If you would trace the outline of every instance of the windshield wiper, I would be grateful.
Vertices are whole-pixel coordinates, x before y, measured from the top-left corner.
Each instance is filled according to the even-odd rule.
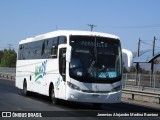
[[[88,72],[89,74],[92,70],[95,63],[95,62],[94,60],[91,64],[91,65],[88,70]]]

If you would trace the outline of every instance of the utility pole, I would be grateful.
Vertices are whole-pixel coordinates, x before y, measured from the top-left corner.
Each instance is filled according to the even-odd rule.
[[[155,43],[156,37],[154,36],[153,44],[152,55],[153,56],[154,56],[155,48]]]
[[[98,26],[93,24],[88,24],[88,25],[91,29],[92,32],[93,30],[93,28]]]
[[[153,80],[154,76],[153,78],[154,68],[154,60],[152,60],[151,63],[151,70],[152,80],[151,85],[152,87]],[[156,37],[154,36],[153,44],[152,53],[152,58],[154,56],[155,50],[155,43]]]
[[[139,37],[138,46],[137,54],[138,58],[140,54],[140,43],[141,41]]]
[[[136,66],[136,85],[137,85],[139,77],[139,63],[137,61]],[[140,46],[141,42],[140,44],[141,41],[139,37],[138,46],[137,53],[137,57],[139,57],[140,53]]]
[[[14,46],[12,44],[8,44],[9,48],[9,50],[11,50],[11,46]]]

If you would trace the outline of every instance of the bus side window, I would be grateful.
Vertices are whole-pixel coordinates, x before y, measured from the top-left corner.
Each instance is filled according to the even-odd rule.
[[[61,48],[59,52],[59,72],[63,78],[64,81],[66,81],[66,48]]]
[[[25,50],[24,49],[25,43],[22,47],[22,60],[25,60]]]
[[[65,36],[59,36],[59,44],[66,44],[67,41]]]
[[[57,58],[58,46],[58,37],[54,38],[53,39],[51,50],[51,57],[53,58]]]
[[[44,54],[45,46],[45,41],[43,41],[42,47],[41,56]]]
[[[18,56],[18,60],[21,60],[22,58],[22,45],[19,46]]]

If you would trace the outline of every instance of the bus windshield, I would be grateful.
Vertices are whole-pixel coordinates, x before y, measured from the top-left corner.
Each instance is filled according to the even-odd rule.
[[[87,36],[70,36],[70,44],[72,48],[71,58],[70,67],[70,77],[74,78],[78,80],[85,78],[85,80],[103,80],[105,81],[115,79],[121,77],[122,72],[121,67],[122,66],[121,62],[122,62],[120,41],[116,39],[103,37]]]

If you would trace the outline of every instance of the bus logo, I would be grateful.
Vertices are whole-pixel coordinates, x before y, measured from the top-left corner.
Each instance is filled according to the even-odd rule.
[[[47,60],[43,62],[41,66],[36,66],[35,69],[35,83],[38,79],[43,78],[44,75],[46,75],[46,70]]]

